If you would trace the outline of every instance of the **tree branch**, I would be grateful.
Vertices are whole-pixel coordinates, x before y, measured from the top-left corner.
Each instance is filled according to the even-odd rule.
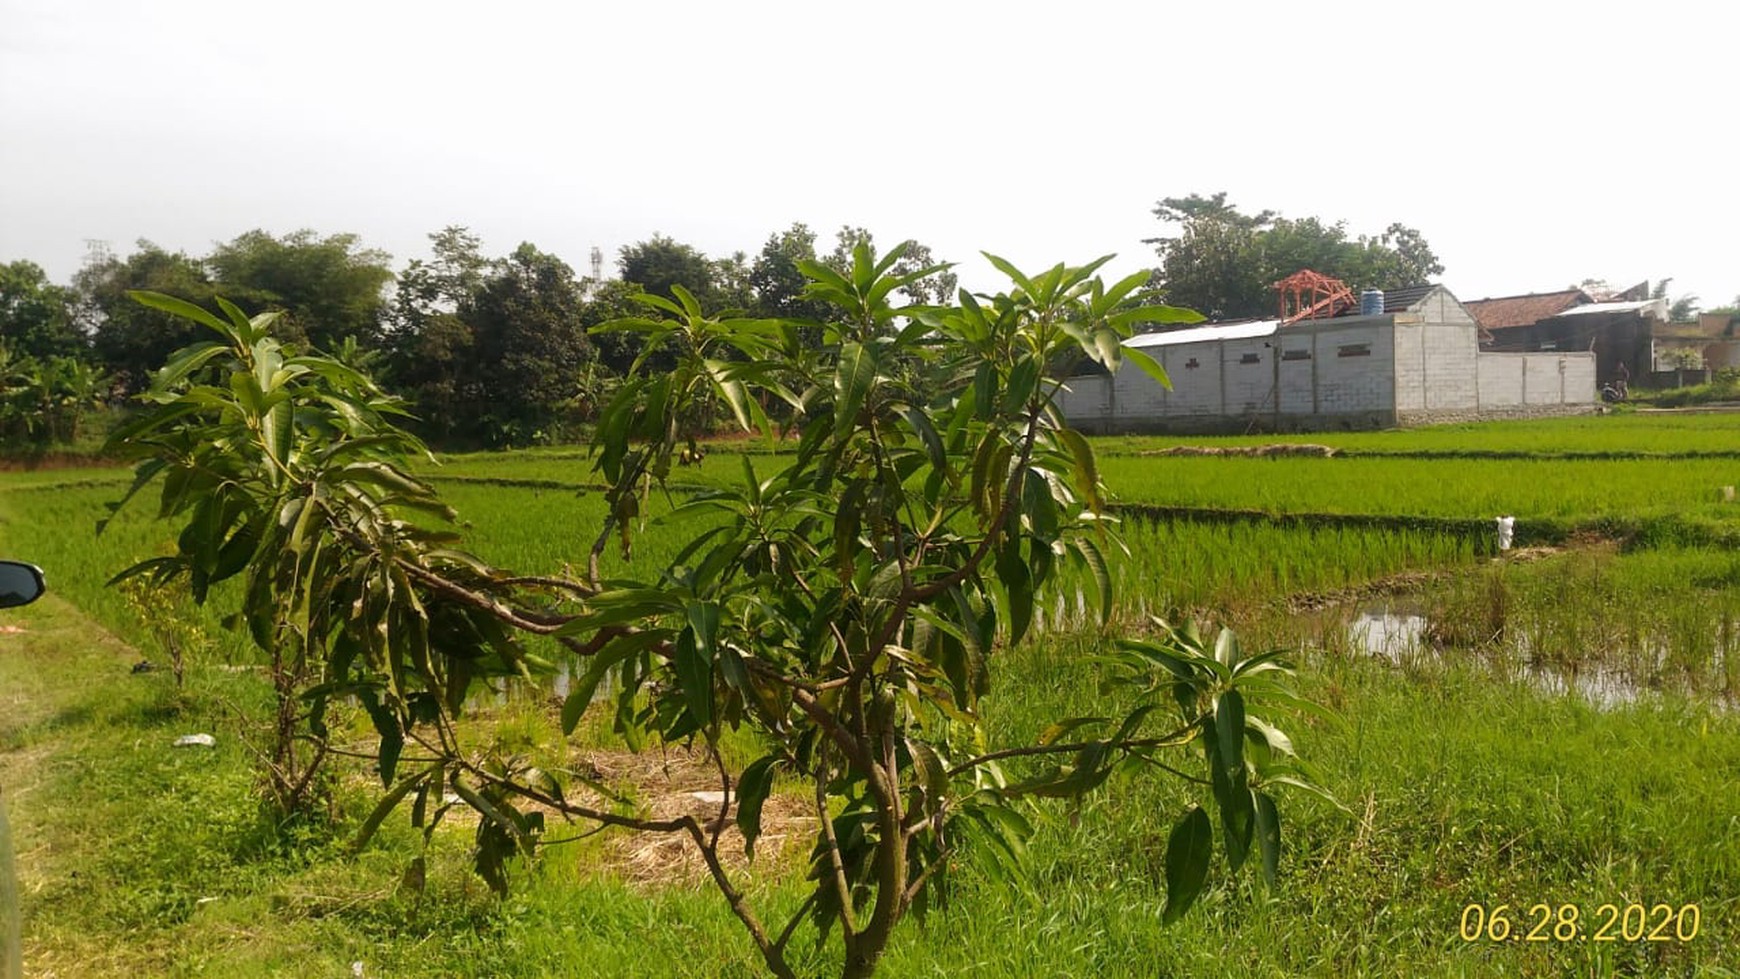
[[[1187,744],[1194,738],[1183,738],[1184,733],[1194,731],[1201,718],[1168,734],[1155,738],[1119,740],[1100,740],[1063,744],[1037,745],[1009,748],[991,752],[957,764],[948,770],[948,776],[953,777],[970,771],[988,762],[1013,757],[1026,757],[1078,752],[1089,747],[1106,746],[1126,752],[1143,748],[1175,747]]]

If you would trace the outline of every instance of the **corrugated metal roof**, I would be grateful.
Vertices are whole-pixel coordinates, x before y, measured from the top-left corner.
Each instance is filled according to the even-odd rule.
[[[1257,321],[1214,325],[1180,330],[1142,334],[1124,341],[1124,346],[1139,348],[1160,347],[1192,343],[1256,338],[1273,334],[1280,328],[1280,320]]]
[[[1666,320],[1667,301],[1663,299],[1647,299],[1640,301],[1592,303],[1570,308],[1558,314],[1560,316],[1651,311],[1652,306],[1662,319]]]

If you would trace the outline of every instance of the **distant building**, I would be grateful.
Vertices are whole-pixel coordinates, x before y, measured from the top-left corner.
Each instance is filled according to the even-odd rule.
[[[1421,286],[1385,294],[1381,313],[1302,320],[1285,325],[1278,320],[1221,324],[1135,336],[1124,343],[1159,360],[1173,385],[1168,391],[1137,369],[1070,377],[1059,403],[1070,424],[1090,433],[1159,432],[1194,433],[1378,428],[1451,421],[1584,412],[1597,403],[1595,354],[1585,351],[1481,353],[1479,327],[1470,312],[1443,286]]]
[[[1646,283],[1604,301],[1581,289],[1483,299],[1464,304],[1481,326],[1481,350],[1494,352],[1589,351],[1596,355],[1597,377],[1606,383],[1627,374],[1639,379],[1654,369],[1652,340],[1657,326],[1667,320],[1668,301],[1648,298]]]
[[[1740,316],[1723,313],[1705,313],[1694,323],[1676,323],[1655,327],[1652,339],[1654,372],[1665,374],[1672,372],[1682,375],[1688,371],[1703,371],[1712,372],[1740,367]]]

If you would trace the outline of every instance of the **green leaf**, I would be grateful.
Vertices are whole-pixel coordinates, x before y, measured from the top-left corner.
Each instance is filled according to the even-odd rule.
[[[1036,296],[1037,292],[1032,281],[1006,260],[986,252],[980,252],[988,261],[1030,296]]]
[[[1243,755],[1245,720],[1242,698],[1237,691],[1226,691],[1217,699],[1213,722],[1214,738],[1207,742],[1207,751],[1212,770],[1211,785],[1222,823],[1229,866],[1236,871],[1248,855],[1254,829],[1254,812]]]
[[[908,424],[918,436],[926,452],[930,464],[934,469],[947,473],[949,469],[947,452],[939,434],[932,423],[927,412],[916,405],[908,405],[903,411],[903,415]]]
[[[935,810],[947,796],[948,786],[947,770],[932,747],[924,742],[913,738],[906,738],[905,742],[918,776],[918,783],[923,789],[929,801],[931,810]]]
[[[1164,389],[1170,391],[1173,387],[1169,377],[1163,367],[1144,351],[1138,348],[1125,346],[1122,351],[1123,358],[1134,364]]]
[[[770,792],[776,765],[780,760],[778,756],[770,754],[758,759],[745,768],[737,783],[737,811],[736,822],[744,838],[746,856],[753,858],[755,842],[761,831],[761,815],[764,803]]]
[[[1242,771],[1243,765],[1242,747],[1245,730],[1245,714],[1242,696],[1234,689],[1221,694],[1217,701],[1214,719],[1216,738],[1220,760],[1230,773],[1236,767]]]
[[[847,343],[842,348],[834,380],[835,400],[835,439],[843,438],[854,424],[868,394],[874,385],[877,368],[874,355],[861,343]]]
[[[1266,793],[1256,792],[1254,796],[1255,834],[1260,851],[1262,875],[1267,885],[1272,888],[1276,885],[1281,838],[1280,819],[1275,803]]]
[[[711,603],[697,603],[689,607],[690,627],[681,634],[675,644],[673,665],[680,690],[691,714],[701,727],[711,726],[714,717],[713,666],[716,651],[714,641],[719,619],[719,607]]]
[[[1179,307],[1157,305],[1141,307],[1137,309],[1121,312],[1108,317],[1108,322],[1113,326],[1124,330],[1136,323],[1190,324],[1203,322],[1205,317],[1197,311]]]
[[[361,825],[349,845],[349,854],[356,855],[366,846],[385,819],[412,789],[424,785],[434,772],[432,768],[406,777],[384,795]]]
[[[1040,377],[1038,363],[1030,358],[1023,358],[1015,364],[1009,375],[1003,394],[1002,409],[1005,414],[1015,415],[1024,413],[1038,386]]]
[[[571,735],[594,696],[596,689],[611,669],[628,658],[653,646],[661,639],[661,633],[645,632],[620,636],[606,644],[592,659],[584,675],[572,685],[561,711],[561,724],[564,735]]]
[[[1057,430],[1056,435],[1070,453],[1074,466],[1073,476],[1077,491],[1093,511],[1098,512],[1105,506],[1099,494],[1100,477],[1092,448],[1078,432],[1066,428]]]
[[[1112,610],[1113,598],[1113,588],[1108,566],[1103,555],[1093,541],[1083,538],[1079,538],[1073,542],[1074,548],[1091,571],[1098,586],[1101,625],[1105,625],[1109,621]]]
[[[1169,924],[1179,920],[1200,894],[1205,884],[1212,854],[1212,827],[1208,814],[1199,806],[1195,806],[1181,819],[1170,833],[1165,858],[1167,901],[1163,914],[1163,922]]]
[[[136,301],[146,306],[206,325],[215,330],[227,340],[233,339],[233,327],[203,308],[175,297],[155,292],[140,290],[132,290],[127,294]]]
[[[1030,569],[1020,554],[1020,537],[1011,537],[998,551],[995,563],[998,578],[1008,598],[1009,612],[1010,645],[1018,644],[1024,637],[1032,621],[1034,605],[1034,585]]]

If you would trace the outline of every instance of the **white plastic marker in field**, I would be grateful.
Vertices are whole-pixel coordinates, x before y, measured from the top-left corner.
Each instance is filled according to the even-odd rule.
[[[1498,547],[1501,552],[1511,549],[1514,535],[1515,518],[1511,516],[1501,516],[1496,518]]]

